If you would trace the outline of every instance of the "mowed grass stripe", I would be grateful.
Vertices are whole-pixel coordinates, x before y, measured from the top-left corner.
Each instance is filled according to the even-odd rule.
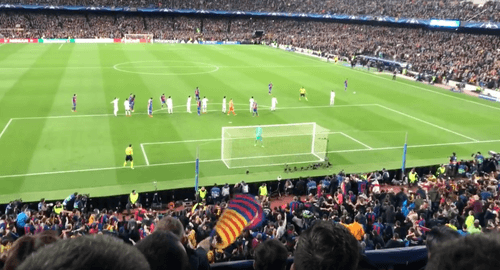
[[[61,79],[65,70],[53,71],[48,74],[39,70],[28,70],[23,75],[7,94],[0,104],[1,109],[11,108],[10,113],[14,112],[18,115],[23,115],[27,112],[41,116],[49,115]],[[35,153],[44,128],[46,123],[46,118],[32,123],[31,125],[25,125],[21,122],[14,122],[9,128],[13,128],[5,133],[0,144],[3,148],[2,153],[4,153],[0,158],[0,162],[5,168],[5,173],[28,173],[32,162],[39,162],[39,160],[34,160]],[[50,46],[40,54],[36,61],[32,66],[34,67],[46,65],[47,62],[56,61],[61,65],[66,65],[69,59],[70,51],[58,54],[58,58],[54,60],[54,51],[56,47]],[[16,182],[3,185],[4,191],[13,193],[22,190],[23,186],[24,178],[18,178]]]

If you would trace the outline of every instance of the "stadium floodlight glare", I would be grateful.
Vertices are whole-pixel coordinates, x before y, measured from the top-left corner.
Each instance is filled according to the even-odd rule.
[[[302,123],[249,126],[222,127],[221,154],[221,159],[228,168],[240,168],[270,166],[285,164],[323,162],[327,152],[329,130],[313,122],[311,123]],[[259,143],[256,144],[256,128],[261,126],[262,130],[263,146]]]
[[[153,43],[153,39],[154,35],[152,34],[125,34],[124,37],[123,42],[128,43],[137,43],[143,40],[147,43]]]

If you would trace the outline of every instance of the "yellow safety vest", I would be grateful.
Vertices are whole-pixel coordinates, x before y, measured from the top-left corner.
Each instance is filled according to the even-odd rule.
[[[260,187],[259,188],[259,194],[262,196],[267,196],[268,193],[267,188],[268,187],[262,186]]]
[[[436,172],[437,175],[442,174],[446,173],[445,172],[445,167],[439,167],[437,170],[437,174]]]
[[[200,190],[200,197],[201,199],[205,199],[207,192],[207,190],[203,191],[204,190]]]
[[[411,173],[410,171],[409,177],[410,183],[412,183],[416,182],[417,178],[416,175],[417,177],[417,173],[415,172]]]
[[[58,206],[54,206],[53,211],[58,215],[62,212],[63,208],[63,207],[61,204],[58,208]]]
[[[132,193],[131,193],[129,198],[131,203],[131,204],[135,204],[137,202],[139,194],[137,192],[135,195]]]

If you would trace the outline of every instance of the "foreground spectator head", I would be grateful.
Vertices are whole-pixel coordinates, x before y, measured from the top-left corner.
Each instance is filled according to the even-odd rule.
[[[184,235],[184,228],[180,220],[176,218],[169,216],[164,218],[163,218],[159,221],[157,225],[156,230],[163,231],[169,231],[171,232],[180,239],[183,239]]]
[[[449,241],[442,244],[439,249],[434,250],[425,270],[461,270],[498,269],[500,262],[500,258],[497,254],[500,249],[500,235],[491,233],[492,234],[475,234]]]
[[[301,234],[299,240],[295,254],[294,263],[292,267],[296,270],[307,270],[311,269],[320,270],[352,270],[357,268],[360,255],[358,243],[352,234],[343,226],[339,224],[333,224],[328,222],[320,221],[310,228]]]
[[[61,240],[36,252],[33,256],[29,256],[16,270],[57,270],[68,269],[75,270],[96,269],[119,270],[148,270],[149,266],[147,261],[143,255],[135,248],[124,243],[118,239],[106,236],[87,236],[71,239]]]
[[[262,243],[256,248],[255,253],[254,270],[284,270],[286,267],[288,252],[284,245],[279,241],[275,239],[271,239],[273,240],[268,240]]]
[[[41,248],[52,243],[57,242],[58,238],[55,231],[45,231],[35,236],[24,236],[14,242],[14,244],[10,250],[8,256],[6,260],[4,270],[13,270],[17,268],[29,255]]]
[[[148,261],[152,270],[160,270],[164,269],[175,270],[186,270],[190,269],[188,256],[185,249],[177,237],[173,233],[165,231],[157,231],[140,241],[136,246],[139,251],[142,252]]]
[[[430,258],[432,253],[434,253],[439,245],[447,242],[453,240],[460,238],[461,236],[457,231],[450,228],[446,226],[440,226],[432,229],[427,235],[426,240],[426,244],[428,253],[428,257]]]

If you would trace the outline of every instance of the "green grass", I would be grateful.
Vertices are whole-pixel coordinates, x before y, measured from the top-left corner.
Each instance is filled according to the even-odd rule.
[[[262,46],[231,46],[95,44],[13,45],[0,46],[0,132],[10,123],[0,138],[0,203],[21,197],[27,201],[41,198],[60,199],[75,191],[101,196],[128,193],[132,188],[142,192],[155,189],[152,182],[157,180],[159,190],[193,186],[196,148],[200,148],[200,185],[229,182],[271,180],[282,174],[282,165],[264,166],[275,163],[307,160],[301,156],[294,159],[264,158],[258,163],[238,159],[238,168],[229,170],[221,160],[221,127],[314,122],[330,130],[328,150],[333,165],[332,169],[293,173],[287,177],[330,174],[345,168],[347,172],[363,172],[377,169],[400,167],[405,134],[408,133],[408,167],[441,163],[454,151],[462,158],[468,158],[473,151],[500,150],[500,137],[498,130],[500,106],[494,103],[405,80],[392,81],[388,76],[322,62],[316,59]],[[186,96],[192,95],[196,86],[200,87],[202,96],[209,98],[208,115],[185,114]],[[159,97],[163,92],[173,97],[175,107],[173,116],[163,110],[155,112],[154,118],[148,118],[145,112],[148,97],[154,97],[155,110],[160,109]],[[137,95],[136,114],[129,118],[123,115],[123,100],[132,92]],[[235,100],[237,116],[227,116],[220,113],[220,103],[224,95]],[[265,148],[258,150],[250,147],[248,155],[274,155],[280,149],[264,136]],[[131,142],[134,146],[135,170],[122,168],[125,148]],[[269,112],[270,100],[266,87],[270,81],[274,84],[274,93],[279,102],[277,112]],[[252,96],[261,104],[259,117],[252,117],[248,110],[248,99]],[[110,103],[115,96],[120,98],[120,117],[111,116],[113,109]],[[303,85],[307,90],[309,101],[298,101],[298,90]],[[71,113],[71,96],[78,93],[78,113]],[[172,142],[168,144],[145,144],[144,148],[151,166],[147,166],[140,144],[154,142]],[[333,88],[337,94],[335,107],[328,107],[329,94]],[[343,81],[349,77],[349,90],[344,92]],[[246,163],[251,174],[246,175]]]

